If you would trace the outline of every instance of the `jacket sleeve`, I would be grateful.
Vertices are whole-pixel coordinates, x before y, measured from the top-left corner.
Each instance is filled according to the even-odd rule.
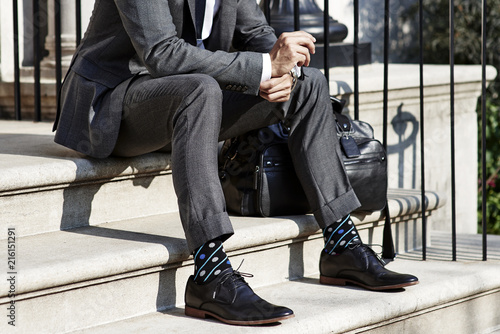
[[[173,20],[172,14],[167,0],[148,0],[144,1],[130,0],[115,0],[123,25],[140,59],[153,77],[159,77],[178,74],[195,73],[201,73],[209,75],[218,81],[219,85],[223,88],[229,85],[238,85],[246,88],[244,93],[257,95],[259,86],[262,67],[262,55],[257,52],[238,52],[230,53],[222,51],[210,51],[198,48],[179,38]]]
[[[274,29],[268,25],[263,12],[255,1],[240,1],[238,6],[235,32],[233,41],[233,45],[236,49],[241,50],[252,51],[264,53],[268,53],[274,45],[277,39]]]

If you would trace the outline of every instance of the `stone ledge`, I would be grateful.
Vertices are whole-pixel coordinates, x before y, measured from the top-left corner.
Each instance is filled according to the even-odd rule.
[[[388,88],[389,92],[412,88],[418,89],[420,84],[419,68],[419,64],[389,64],[388,71]],[[360,94],[374,93],[383,93],[383,64],[377,63],[368,65],[360,66],[359,75],[359,90]],[[354,81],[353,75],[354,69],[350,67],[345,68],[330,68],[330,93],[334,95],[343,94],[349,94],[353,93]],[[424,86],[426,90],[436,86],[450,86],[449,65],[442,65],[424,64]],[[481,67],[477,65],[455,65],[455,85],[459,85],[471,83],[480,84],[481,80]],[[486,68],[486,78],[487,82],[494,80],[497,75],[496,69],[489,64]],[[442,73],[444,70],[448,70],[448,75]],[[382,95],[379,95],[380,101],[382,101]],[[449,94],[449,87],[447,91]]]
[[[52,189],[56,187],[64,187],[70,184],[101,181],[105,182],[118,178],[132,178],[142,174],[166,173],[170,168],[170,155],[157,153],[149,154],[134,158],[124,158],[92,159],[55,143],[53,139],[54,135],[51,131],[52,123],[40,123],[9,121],[0,121],[0,126],[3,130],[0,134],[0,154],[4,157],[0,161],[0,196],[33,191],[41,191],[45,187]]]

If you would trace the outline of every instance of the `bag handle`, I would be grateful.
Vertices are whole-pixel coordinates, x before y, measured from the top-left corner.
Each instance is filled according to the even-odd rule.
[[[332,105],[333,111],[336,118],[338,128],[341,134],[350,134],[352,130],[352,125],[350,120],[347,116],[342,114],[342,111],[346,103],[346,101],[342,99],[339,99],[333,96],[330,96],[330,100]]]

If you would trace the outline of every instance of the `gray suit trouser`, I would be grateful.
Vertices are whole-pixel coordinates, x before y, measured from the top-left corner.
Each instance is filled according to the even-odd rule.
[[[205,75],[193,74],[154,78],[147,75],[139,77],[131,83],[124,100],[123,118],[114,154],[120,156],[134,156],[154,151],[171,151],[173,183],[178,200],[179,211],[190,252],[208,241],[219,237],[225,240],[233,233],[218,175],[217,158],[219,141],[282,121],[291,128],[289,139],[289,147],[298,177],[304,189],[316,220],[322,229],[356,209],[360,204],[351,187],[343,167],[327,85],[324,75],[316,69],[306,67],[304,80],[299,80],[288,102],[282,103],[271,103],[259,97],[222,90],[214,79]]]

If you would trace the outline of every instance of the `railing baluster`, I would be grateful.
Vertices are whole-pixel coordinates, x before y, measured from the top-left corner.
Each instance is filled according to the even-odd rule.
[[[18,4],[18,0],[13,0],[13,26],[14,66],[14,98],[15,120],[22,120],[21,111],[20,85],[20,67],[19,44],[19,35]]]
[[[487,261],[487,223],[486,219],[487,209],[487,186],[486,181],[487,177],[486,164],[486,151],[487,147],[486,142],[486,53],[487,47],[486,40],[487,6],[487,0],[482,0],[482,15],[481,36],[482,42],[481,55],[482,77],[481,113],[482,117],[482,152],[481,156],[482,164],[482,245],[483,255],[482,260]]]
[[[324,59],[324,73],[327,81],[328,89],[329,87],[330,76],[329,73],[330,66],[329,63],[329,2],[330,1],[326,0],[324,2],[324,6],[323,17],[324,23],[323,27],[324,31],[324,53],[323,55]]]
[[[387,151],[387,134],[388,112],[388,64],[389,42],[389,22],[390,8],[389,10],[390,0],[385,0],[384,5],[384,36],[383,61],[384,65],[383,72],[383,125],[383,146]]]
[[[82,23],[81,10],[81,0],[75,0],[76,2],[76,14],[75,12],[76,20],[76,46],[78,46],[80,44],[82,36],[82,31],[81,27]]]
[[[294,30],[296,31],[300,30],[300,17],[299,0],[295,0],[293,1],[294,11]]]
[[[456,178],[455,167],[455,94],[454,85],[455,81],[454,76],[454,67],[455,45],[454,35],[455,31],[454,26],[454,17],[455,13],[454,6],[454,0],[449,0],[449,28],[450,34],[449,38],[450,50],[449,54],[450,72],[450,131],[451,153],[451,188],[452,230],[452,261],[457,261],[456,228],[456,191],[455,182]]]
[[[422,259],[426,261],[427,245],[427,222],[426,215],[425,178],[425,135],[424,102],[424,84],[423,61],[423,0],[419,0],[419,66],[420,88],[420,136],[421,170],[421,194],[422,216]]]
[[[62,61],[61,38],[61,9],[60,0],[54,0],[55,28],[55,50],[56,72],[56,102],[60,101],[59,100],[60,89],[62,84]]]
[[[358,52],[359,44],[359,0],[354,0],[353,4],[354,16],[354,41],[353,45],[354,51],[353,57],[354,75],[354,117],[357,121],[359,118],[359,56]]]
[[[34,68],[34,121],[39,122],[41,119],[41,98],[40,75],[40,64],[41,60],[40,39],[40,31],[39,26],[40,22],[39,17],[40,13],[39,4],[39,0],[32,0],[33,6],[32,10],[33,12],[33,20],[32,24],[33,28]]]

